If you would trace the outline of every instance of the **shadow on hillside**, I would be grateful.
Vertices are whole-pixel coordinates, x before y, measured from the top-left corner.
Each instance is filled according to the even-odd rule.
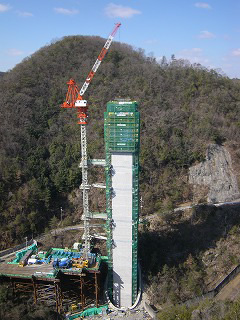
[[[217,207],[208,205],[204,205],[195,209],[193,215],[187,220],[178,223],[173,218],[167,230],[168,231],[159,229],[154,231],[145,231],[140,234],[139,241],[139,256],[142,268],[145,274],[149,272],[153,275],[160,271],[163,265],[176,266],[185,261],[189,255],[196,256],[201,252],[215,246],[216,242],[220,239],[226,237],[233,226],[240,224],[240,205],[230,205],[222,207]]]

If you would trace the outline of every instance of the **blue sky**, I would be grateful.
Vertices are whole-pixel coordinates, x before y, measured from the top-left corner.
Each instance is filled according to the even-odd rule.
[[[123,24],[114,39],[129,44],[136,48],[143,48],[147,55],[152,54],[158,59],[165,55],[169,60],[173,53],[177,58],[187,59],[193,62],[200,63],[208,68],[220,69],[230,77],[240,77],[240,0],[211,0],[207,1],[179,0],[95,0],[0,0],[0,54],[0,71],[6,71],[12,68],[23,59],[39,49],[55,40],[67,35],[97,35],[106,38],[112,30],[116,21]]]

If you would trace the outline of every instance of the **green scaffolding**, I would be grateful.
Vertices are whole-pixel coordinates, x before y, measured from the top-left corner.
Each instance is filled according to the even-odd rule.
[[[132,303],[134,303],[137,297],[138,283],[138,237],[139,204],[139,157],[140,135],[140,120],[137,101],[112,101],[107,104],[107,112],[104,113],[104,133],[106,157],[106,203],[107,221],[106,225],[107,231],[108,272],[108,286],[110,299],[112,296],[112,287],[113,283],[112,268],[113,267],[112,260],[112,209],[111,205],[112,199],[112,190],[111,157],[112,152],[118,152],[131,153],[133,156],[133,165],[132,169],[133,179],[132,202],[132,272]]]
[[[102,305],[104,306],[90,308],[78,313],[76,313],[72,315],[67,316],[66,320],[67,319],[70,320],[79,319],[81,317],[87,317],[96,315],[100,315],[103,314],[104,310],[106,313],[108,309],[108,305]]]

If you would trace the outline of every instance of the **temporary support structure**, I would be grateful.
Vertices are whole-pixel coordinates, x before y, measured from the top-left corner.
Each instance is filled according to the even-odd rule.
[[[14,294],[19,294],[22,296],[32,296],[34,304],[44,304],[50,306],[55,306],[57,312],[61,312],[68,309],[72,304],[77,305],[79,310],[83,310],[92,305],[99,306],[99,294],[100,274],[100,270],[93,271],[91,270],[78,274],[67,274],[60,271],[56,277],[48,278],[37,277],[33,275],[26,276],[14,274],[1,274],[0,279],[1,282],[7,282],[11,283]]]
[[[114,304],[119,307],[131,307],[135,302],[137,295],[137,264],[138,256],[137,252],[138,238],[139,191],[139,142],[140,138],[139,131],[139,119],[138,104],[134,101],[122,100],[118,100],[107,103],[107,111],[104,116],[104,131],[106,151],[106,195],[107,229],[108,238],[107,243],[109,273],[108,280],[109,293]]]

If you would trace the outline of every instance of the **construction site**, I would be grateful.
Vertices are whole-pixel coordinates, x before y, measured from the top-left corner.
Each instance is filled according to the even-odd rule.
[[[52,248],[46,252],[38,250],[37,242],[35,240],[33,244],[15,253],[2,257],[0,268],[1,280],[11,284],[14,293],[32,296],[35,304],[40,303],[45,303],[49,306],[53,306],[59,313],[66,311],[70,308],[83,309],[88,305],[93,304],[97,307],[99,306],[99,294],[101,257],[94,254],[88,253],[88,258],[84,261],[82,251],[74,250],[68,250],[60,248]],[[16,257],[12,260],[13,255]]]
[[[35,304],[43,303],[54,308],[58,312],[64,314],[70,311],[73,315],[68,319],[74,319],[81,316],[99,314],[103,314],[109,307],[115,310],[125,310],[134,309],[140,300],[141,290],[139,280],[138,251],[139,192],[139,153],[140,131],[140,119],[137,102],[126,99],[116,99],[107,103],[107,107],[104,113],[104,125],[105,159],[89,159],[87,149],[87,136],[88,104],[83,96],[108,50],[121,23],[117,23],[102,49],[85,82],[80,90],[72,78],[67,82],[68,90],[65,101],[60,107],[65,108],[74,108],[77,112],[77,122],[80,127],[81,151],[79,168],[82,174],[82,183],[79,187],[82,191],[82,206],[83,236],[69,248],[51,248],[46,250],[38,246],[38,242],[33,240],[21,249],[10,253],[2,254],[0,265],[0,278],[2,282],[8,282],[15,294],[28,295],[32,297]],[[91,219],[104,221],[106,256],[93,249],[92,241],[95,236],[91,232]],[[96,187],[106,189],[106,211],[97,213],[89,210],[89,190]],[[105,185],[101,184],[89,185],[88,173],[94,165],[105,170]]]

